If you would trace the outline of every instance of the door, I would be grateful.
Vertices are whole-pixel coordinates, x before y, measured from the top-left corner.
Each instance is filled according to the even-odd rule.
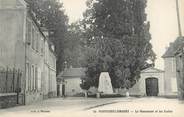
[[[60,84],[58,84],[57,87],[57,95],[59,98],[60,94]]]
[[[66,85],[62,84],[62,96],[65,97],[65,86]]]
[[[146,81],[146,92],[147,96],[158,96],[158,91],[159,93],[158,86],[158,79],[156,78],[147,78]]]

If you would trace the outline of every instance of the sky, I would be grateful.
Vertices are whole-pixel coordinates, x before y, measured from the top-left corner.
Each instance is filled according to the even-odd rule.
[[[176,10],[176,5],[175,0],[148,0],[146,11],[147,15],[147,20],[150,21],[150,32],[152,36],[152,38],[151,42],[153,46],[153,49],[157,56],[156,65],[155,67],[160,69],[164,69],[164,62],[162,58],[161,57],[164,53],[169,45],[169,43],[174,41],[178,35],[178,30]],[[87,8],[85,4],[86,0],[61,0],[63,3],[65,10],[66,13],[69,17],[69,23],[74,22],[82,18],[82,15],[86,8]],[[184,0],[179,0],[180,13],[180,17],[182,26],[182,31],[184,35]]]

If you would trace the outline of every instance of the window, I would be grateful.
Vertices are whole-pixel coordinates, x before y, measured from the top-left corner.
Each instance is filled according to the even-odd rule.
[[[34,89],[38,89],[38,69],[39,68],[35,67],[35,85]]]
[[[41,42],[41,35],[39,33],[38,38],[38,52],[41,52],[41,44],[40,46]]]
[[[37,76],[37,87],[40,92],[41,89],[41,73],[42,75],[40,68],[38,66],[37,71],[38,75]]]
[[[43,56],[44,53],[44,39],[42,37],[41,41],[40,46],[41,44],[41,52]]]
[[[31,41],[32,29],[31,22],[29,21],[27,21],[26,28],[26,40],[28,45],[32,44],[31,43]]]
[[[3,57],[3,51],[1,47],[0,50],[0,56]]]
[[[28,89],[30,92],[31,88],[31,66],[32,65],[28,64]]]
[[[32,26],[32,49],[35,49],[35,30]]]
[[[31,90],[35,89],[34,88],[34,82],[35,78],[34,71],[34,65],[32,65],[32,71],[31,84]]]
[[[29,79],[30,81],[29,76],[29,63],[26,63],[26,90],[29,90]]]
[[[39,33],[36,33],[36,51],[39,51]]]

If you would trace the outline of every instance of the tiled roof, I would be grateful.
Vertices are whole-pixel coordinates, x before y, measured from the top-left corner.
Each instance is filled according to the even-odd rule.
[[[166,51],[162,57],[164,58],[173,57],[175,56],[175,52],[179,49],[178,48],[184,44],[184,37],[179,37],[172,43],[170,43],[170,45],[168,49]]]
[[[57,78],[61,78],[66,77],[64,78],[68,77],[72,77],[70,78],[75,77],[80,77],[85,75],[85,68],[69,68],[65,70],[58,75]]]

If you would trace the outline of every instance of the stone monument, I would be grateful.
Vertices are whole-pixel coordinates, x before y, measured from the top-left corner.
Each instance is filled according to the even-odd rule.
[[[109,70],[108,59],[109,58],[106,54],[102,60],[103,61],[102,66],[102,71],[100,75],[99,80],[98,91],[99,92],[98,94],[97,92],[97,97],[100,97],[100,94],[99,93],[105,94],[113,94],[113,90],[110,75],[109,77],[108,68]]]
[[[98,93],[99,92],[100,92],[104,94],[113,94],[113,90],[111,80],[108,72],[101,72],[99,79]]]

